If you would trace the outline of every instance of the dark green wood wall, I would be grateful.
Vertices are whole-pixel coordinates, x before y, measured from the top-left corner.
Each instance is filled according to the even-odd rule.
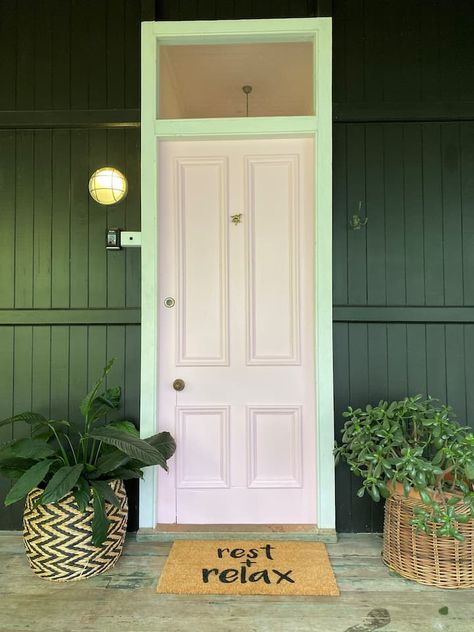
[[[78,418],[80,401],[109,358],[117,358],[109,382],[122,385],[124,396],[123,416],[139,422],[140,285],[140,251],[105,252],[105,226],[118,226],[128,230],[140,230],[139,117],[140,20],[154,18],[153,2],[130,0],[2,0],[0,7],[0,171],[0,419],[19,411],[32,409],[52,416]],[[111,163],[127,175],[130,193],[124,202],[107,209],[93,202],[88,195],[88,178],[95,169]],[[19,528],[22,508],[17,505],[0,511],[0,528]],[[131,528],[136,527],[136,485],[131,485]],[[12,439],[10,427],[0,428],[0,441]],[[25,436],[29,428],[15,426],[13,437]],[[0,504],[10,484],[0,480]]]
[[[175,20],[334,16],[334,322],[336,431],[340,428],[343,408],[416,392],[429,393],[452,404],[461,419],[474,426],[474,364],[474,115],[474,5],[466,0],[185,0],[84,0],[0,0],[0,8],[0,276],[0,418],[30,407],[52,415],[78,416],[78,402],[108,357],[118,358],[111,380],[124,386],[124,414],[138,422],[139,400],[139,252],[105,253],[103,242],[105,226],[118,225],[132,231],[140,228],[139,171],[139,26],[141,19]],[[338,529],[342,531],[380,530],[381,506],[354,497],[356,482],[344,467],[337,468]],[[109,161],[126,172],[131,190],[125,202],[108,210],[93,203],[86,192],[89,173]],[[19,528],[21,509],[0,510],[0,528]],[[369,219],[366,228],[354,232],[347,227],[360,202]],[[8,488],[0,482],[0,503]],[[136,511],[132,511],[131,529],[136,526]],[[0,441],[11,437],[0,429]],[[132,506],[136,504],[136,490],[132,490]]]
[[[356,406],[417,393],[430,394],[452,405],[461,421],[474,426],[474,284],[474,85],[470,78],[474,64],[474,4],[466,0],[447,2],[440,0],[334,0],[333,5],[334,45],[334,344],[336,433],[342,425],[341,412],[350,404]],[[344,466],[337,469],[337,506],[338,530],[345,531],[382,530],[382,507],[354,495],[359,485]],[[368,220],[367,227],[355,232],[348,227],[351,216],[358,212],[359,201]]]

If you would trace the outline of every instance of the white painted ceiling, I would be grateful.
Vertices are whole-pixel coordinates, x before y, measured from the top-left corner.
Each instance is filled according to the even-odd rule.
[[[251,85],[253,89],[249,97],[249,116],[300,116],[313,114],[312,74],[313,70],[313,48],[310,42],[292,43],[210,45],[164,46],[160,48],[160,118],[205,118],[246,116],[246,99],[241,86]]]

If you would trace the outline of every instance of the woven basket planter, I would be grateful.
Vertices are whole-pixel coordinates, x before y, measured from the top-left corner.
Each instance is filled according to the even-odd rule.
[[[464,524],[458,524],[458,529],[465,539],[461,542],[451,537],[439,537],[435,535],[436,525],[431,522],[432,534],[417,531],[409,522],[413,517],[414,507],[422,505],[421,500],[394,494],[385,503],[383,560],[388,567],[404,577],[426,585],[449,589],[474,588],[474,520]],[[458,513],[463,513],[461,508]]]
[[[122,481],[114,481],[112,487],[121,504],[117,507],[106,502],[106,513],[110,521],[107,539],[101,547],[94,547],[91,542],[91,525],[93,513],[91,504],[83,514],[78,510],[72,494],[68,494],[58,502],[34,507],[34,502],[43,492],[39,489],[34,489],[27,496],[23,519],[23,532],[27,558],[34,573],[44,579],[61,582],[74,581],[91,577],[103,572],[112,567],[121,555],[126,532],[128,506],[125,488]]]

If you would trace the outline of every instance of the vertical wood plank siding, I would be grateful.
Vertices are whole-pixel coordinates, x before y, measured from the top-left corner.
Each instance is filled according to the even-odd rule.
[[[384,116],[383,104],[401,103],[407,105],[424,104],[427,114],[433,104],[474,102],[474,84],[469,79],[474,61],[474,48],[472,44],[473,7],[471,0],[457,0],[451,3],[439,0],[333,0],[332,7],[334,38],[334,54],[333,95],[335,104],[345,104]]]
[[[116,225],[131,230],[139,228],[140,214],[138,133],[136,129],[88,130],[46,130],[0,131],[0,155],[4,167],[0,188],[0,231],[3,247],[0,251],[0,310],[30,309],[35,310],[52,309],[139,308],[140,277],[140,251],[135,250],[107,253],[104,246],[105,225]],[[139,422],[139,326],[126,324],[113,326],[67,325],[67,315],[62,326],[0,326],[0,419],[19,411],[32,409],[53,417],[78,418],[80,401],[109,358],[118,359],[109,380],[122,386],[124,407],[121,414],[134,421]],[[93,202],[87,194],[88,175],[97,168],[109,162],[126,172],[131,194],[113,212]],[[0,511],[0,526],[4,529],[19,528],[22,508],[19,504]],[[27,435],[28,427],[15,425],[12,435],[7,427],[1,429],[0,442]],[[0,503],[11,484],[0,479]],[[131,499],[132,506],[136,506],[136,488]],[[136,526],[136,513],[131,519],[131,526]]]
[[[290,18],[315,17],[319,15],[330,15],[325,11],[327,2],[315,0],[273,0],[269,2],[265,0],[187,0],[183,2],[176,2],[169,0],[156,0],[157,20],[211,20],[244,19]]]
[[[468,0],[446,3],[433,0],[333,0],[332,5],[334,40],[333,54],[334,148],[334,299],[335,307],[334,344],[336,435],[342,426],[341,412],[350,404],[356,406],[417,393],[430,394],[452,405],[461,421],[474,427],[473,362],[474,322],[462,309],[474,306],[474,84],[471,79],[474,56],[472,30],[474,7]],[[381,530],[381,507],[354,496],[360,484],[344,466],[337,467],[337,526],[340,531]],[[359,200],[369,224],[356,232],[347,227],[352,216],[358,212]],[[456,322],[450,322],[448,307],[461,307]],[[443,312],[434,313],[436,307],[446,311],[446,322],[439,322]]]
[[[473,306],[472,276],[474,272],[473,250],[474,246],[473,194],[474,122],[338,124],[334,126],[334,191],[335,305],[410,306]],[[362,205],[361,215],[368,218],[367,226],[360,230],[351,230],[349,222],[353,214],[358,214],[359,201]]]
[[[366,401],[377,402],[381,399],[396,399],[404,397],[408,393],[427,393],[451,404],[462,422],[472,423],[474,397],[472,397],[474,324],[446,324],[334,323],[334,346],[336,397],[335,405],[336,417],[336,434],[340,432],[343,422],[341,414],[349,402],[354,406],[365,405]],[[374,522],[374,513],[380,518],[379,509],[354,497],[361,481],[350,476],[346,468],[339,466],[338,471],[338,517],[346,526],[345,530],[370,530],[381,524],[378,520]]]
[[[140,23],[147,0],[9,0],[1,3],[0,38],[0,68],[2,79],[2,88],[0,96],[0,111],[18,110],[117,109],[139,107]],[[149,14],[145,19],[153,19]]]
[[[128,419],[139,421],[138,380],[140,337],[139,325],[107,326],[61,326],[0,326],[0,418],[20,411],[33,409],[43,414],[61,418],[68,414],[71,420],[80,420],[79,405],[85,393],[91,387],[107,360],[113,357],[117,359],[108,379],[110,385],[118,384],[123,388],[124,408],[112,417],[126,415]],[[22,507],[20,503],[1,510],[1,529],[17,529],[21,523]],[[13,434],[8,426],[0,428],[0,442],[29,435],[29,427],[15,424]],[[10,486],[3,477],[0,481],[1,503]]]
[[[473,373],[472,336],[474,323],[429,323],[429,308],[423,323],[409,323],[411,310],[421,307],[471,307],[473,303],[472,279],[474,275],[473,184],[474,122],[459,122],[338,124],[334,126],[334,301],[338,318],[334,328],[335,378],[337,436],[342,423],[340,413],[347,405],[358,406],[384,399],[397,399],[416,393],[429,394],[451,405],[462,422],[474,427],[474,414],[471,377]],[[354,496],[359,482],[346,473],[338,473],[338,528],[342,531],[379,529],[381,525],[380,509]],[[344,308],[355,305],[369,310],[379,307],[379,320],[383,321],[384,308],[399,306],[398,322],[370,323],[361,308],[355,323],[350,315],[344,323]],[[366,228],[354,231],[349,228],[350,217],[358,210],[359,199],[368,220]]]
[[[0,279],[1,283],[0,309],[22,309],[139,307],[139,290],[140,284],[139,249],[107,253],[104,246],[106,226],[116,226],[131,230],[139,228],[140,209],[139,158],[139,137],[136,129],[76,130],[44,130],[0,131],[0,160],[5,169],[1,172],[0,195],[1,207],[0,222]],[[95,203],[88,194],[88,178],[93,171],[109,162],[127,174],[130,192],[123,202],[110,208]],[[126,295],[126,279],[130,294]]]
[[[120,384],[123,390],[123,409],[117,414],[139,422],[140,326],[126,312],[140,307],[140,250],[106,253],[104,243],[106,226],[117,226],[129,230],[140,230],[140,160],[139,133],[136,127],[108,127],[111,112],[139,108],[140,26],[142,14],[153,20],[149,1],[121,0],[39,0],[35,2],[13,0],[0,4],[0,69],[2,77],[0,96],[0,313],[6,325],[0,325],[0,419],[19,411],[32,409],[48,415],[79,420],[79,403],[110,357],[117,359],[109,378],[110,384]],[[126,174],[130,190],[126,200],[112,209],[98,205],[88,196],[88,178],[95,169],[111,163]],[[0,478],[0,529],[18,529],[21,525],[21,503],[5,509],[2,502],[11,484]],[[107,310],[121,308],[120,324],[87,324],[87,310]],[[45,128],[38,116],[38,111],[71,111],[70,119],[81,124],[70,129],[50,117],[51,127]],[[29,434],[28,426],[0,427],[0,443]],[[137,528],[136,484],[131,484],[131,528]],[[15,324],[15,312],[27,309],[32,313],[28,325]],[[62,310],[54,325],[40,324],[48,310]],[[70,325],[67,310],[80,310],[85,324]],[[81,114],[95,109],[95,128],[87,127]],[[15,111],[22,129],[14,129]]]
[[[402,397],[409,393],[428,393],[452,404],[462,421],[474,425],[474,189],[474,41],[472,34],[474,7],[471,0],[444,2],[432,0],[190,0],[181,2],[166,0],[10,0],[0,5],[0,313],[14,315],[0,329],[0,418],[29,407],[54,416],[68,413],[76,419],[80,397],[110,356],[118,359],[110,380],[124,387],[124,416],[139,420],[139,325],[126,315],[140,306],[140,252],[132,250],[106,254],[103,244],[105,226],[118,225],[129,230],[140,230],[139,150],[137,129],[110,128],[110,124],[137,120],[139,104],[140,21],[303,17],[333,15],[334,38],[334,349],[336,434],[342,426],[341,412],[349,405]],[[355,497],[359,482],[341,465],[337,470],[337,526],[340,531],[381,530],[381,506]],[[109,210],[94,204],[87,195],[88,174],[110,161],[126,173],[130,186],[127,201]],[[124,310],[119,324],[72,324],[75,310]],[[0,510],[0,529],[19,528],[21,507]],[[348,229],[350,218],[359,210],[369,223],[360,232]],[[15,324],[14,310],[29,309],[39,320]],[[45,325],[40,316],[47,310],[61,310],[63,321]],[[10,428],[0,428],[0,442],[11,439]],[[9,486],[0,481],[0,504]],[[94,128],[88,123],[87,112],[94,113]],[[16,427],[15,437],[26,433],[29,429]]]

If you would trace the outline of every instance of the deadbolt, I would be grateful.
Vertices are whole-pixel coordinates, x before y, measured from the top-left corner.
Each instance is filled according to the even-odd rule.
[[[173,386],[174,390],[179,391],[180,391],[184,390],[185,386],[185,384],[184,380],[180,379],[175,379],[173,383]]]
[[[172,297],[166,297],[163,302],[165,307],[170,308],[174,307],[175,303],[175,299]]]

